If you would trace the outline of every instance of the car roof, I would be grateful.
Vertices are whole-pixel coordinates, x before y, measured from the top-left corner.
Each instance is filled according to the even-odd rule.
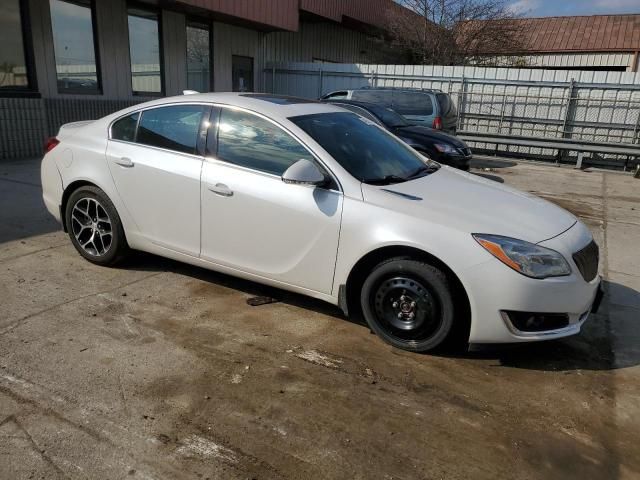
[[[334,99],[327,99],[322,101],[324,102],[334,104],[339,104],[339,103],[357,106],[361,107],[365,109],[378,108],[388,108],[372,102],[366,102],[354,100],[340,99],[336,98]]]
[[[292,117],[311,114],[344,111],[340,107],[308,99],[264,93],[220,92],[213,93],[195,93],[162,98],[139,104],[118,112],[108,117],[119,117],[127,113],[150,107],[183,103],[214,103],[244,108],[277,120],[282,120]]]

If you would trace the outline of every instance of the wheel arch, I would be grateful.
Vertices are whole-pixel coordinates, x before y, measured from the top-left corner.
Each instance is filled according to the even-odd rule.
[[[88,186],[99,188],[110,199],[112,204],[121,220],[122,220],[122,215],[114,201],[109,195],[103,187],[96,183],[87,179],[81,178],[73,181],[64,188],[60,207],[61,219],[64,232],[68,232],[68,228],[66,222],[66,210],[68,201],[72,194],[81,187]]]
[[[359,299],[359,293],[367,276],[372,269],[382,261],[397,257],[403,257],[425,262],[443,271],[452,286],[452,292],[455,304],[460,307],[460,317],[458,321],[459,333],[462,338],[463,334],[468,340],[471,318],[471,311],[469,295],[459,277],[446,263],[434,255],[424,250],[414,247],[403,245],[389,245],[374,249],[363,256],[353,266],[348,274],[346,284],[340,286],[339,300],[340,306],[347,315],[360,317],[362,314]]]

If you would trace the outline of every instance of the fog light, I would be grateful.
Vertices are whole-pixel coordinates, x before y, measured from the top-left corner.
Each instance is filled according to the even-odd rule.
[[[502,313],[506,320],[508,320],[514,328],[522,332],[540,332],[560,329],[569,326],[569,316],[565,313],[545,313],[527,312],[503,311]]]

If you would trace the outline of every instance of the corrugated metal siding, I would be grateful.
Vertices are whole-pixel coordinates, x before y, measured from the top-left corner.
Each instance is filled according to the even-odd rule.
[[[18,158],[42,156],[44,143],[47,138],[54,135],[58,132],[60,125],[73,121],[88,120],[99,118],[142,101],[142,99],[116,100],[101,100],[54,98],[44,99],[0,98],[0,158]]]
[[[593,52],[618,51],[640,51],[640,14],[634,15],[614,15],[528,18],[513,20],[520,23],[522,32],[523,52],[563,52],[570,51]]]
[[[299,17],[298,0],[185,0],[180,2],[215,12],[237,17],[246,20],[268,26],[291,31],[297,30]]]
[[[265,39],[266,61],[287,62],[295,61],[302,62],[310,62],[316,59],[332,62],[349,63],[368,62],[374,58],[376,46],[369,37],[361,33],[327,22],[328,23],[301,23],[299,32],[295,33],[285,32],[276,32],[268,34]]]
[[[214,51],[213,55],[214,81],[214,87],[215,91],[228,91],[232,90],[232,56],[237,55],[248,56],[254,58],[254,85],[256,89],[260,89],[260,73],[264,64],[263,60],[262,39],[265,34],[260,32],[227,24],[215,22],[213,28],[214,41],[213,44]]]
[[[343,17],[349,17],[363,23],[377,27],[385,30],[388,26],[390,15],[406,15],[415,17],[416,21],[420,21],[420,17],[391,0],[351,0],[347,1],[337,0],[300,0],[300,9],[339,22],[343,21]]]
[[[42,99],[0,98],[0,158],[17,158],[41,155],[45,139],[46,123],[46,117]]]

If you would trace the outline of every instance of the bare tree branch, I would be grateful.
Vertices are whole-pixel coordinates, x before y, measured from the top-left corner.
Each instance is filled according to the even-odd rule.
[[[400,13],[395,5],[389,9],[388,16],[389,30],[396,45],[410,51],[416,63],[446,65],[485,64],[495,63],[500,58],[509,57],[522,51],[520,40],[522,24],[513,20],[519,17],[508,6],[505,0],[396,0],[396,3],[406,8],[405,14]]]

